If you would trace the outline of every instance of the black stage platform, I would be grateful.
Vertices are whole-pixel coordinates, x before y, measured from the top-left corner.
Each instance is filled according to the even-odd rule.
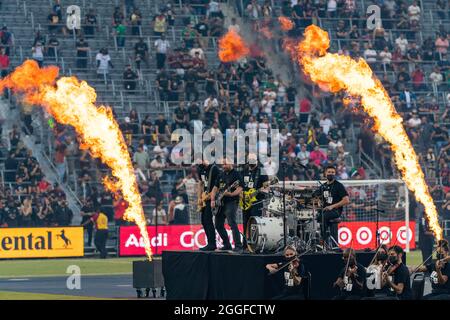
[[[281,292],[283,281],[283,271],[269,277],[265,264],[281,262],[282,255],[266,254],[257,255],[210,252],[162,251],[162,268],[167,294],[167,299],[176,300],[224,300],[269,299]],[[332,286],[344,264],[342,258],[342,253],[313,253],[302,256],[302,259],[307,269],[311,274],[311,299],[331,299],[337,292]],[[366,267],[373,258],[374,252],[357,252],[357,261]]]

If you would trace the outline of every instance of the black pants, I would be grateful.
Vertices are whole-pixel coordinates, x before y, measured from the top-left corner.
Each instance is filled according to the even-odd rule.
[[[158,53],[156,53],[156,59],[157,65],[157,69],[161,69],[164,68],[166,59],[166,54]]]
[[[425,261],[431,254],[432,256],[434,241],[434,237],[426,235],[420,234],[419,237],[419,246],[422,253],[422,261]]]
[[[106,259],[107,253],[106,244],[108,236],[108,230],[97,230],[96,232],[94,241],[96,249],[100,252],[100,258],[104,259],[105,257]]]
[[[247,233],[248,222],[250,218],[250,217],[255,216],[261,217],[262,215],[262,210],[263,204],[257,200],[258,203],[255,204],[247,210],[243,211],[243,232],[245,236],[243,242],[244,248],[247,247],[247,237],[249,236]]]
[[[336,210],[326,211],[325,210],[318,214],[318,222],[321,223],[321,234],[323,239],[325,240],[327,235],[327,231],[330,229],[330,236],[331,236],[337,241],[338,241],[338,237],[337,228],[330,228],[334,225],[328,221],[341,217],[341,213],[340,212]],[[322,219],[322,215],[323,213],[323,217]]]
[[[206,201],[206,207],[202,210],[201,217],[201,221],[203,228],[204,228],[208,243],[207,245],[212,248],[216,248],[215,230],[213,222],[212,214],[211,210],[210,201]]]
[[[228,236],[227,232],[224,225],[226,219],[232,231],[233,238],[236,248],[242,248],[241,237],[236,220],[238,205],[238,200],[228,200],[224,199],[224,204],[216,215],[215,218],[215,222],[216,228],[219,234],[223,241],[224,246],[228,247],[231,246]]]

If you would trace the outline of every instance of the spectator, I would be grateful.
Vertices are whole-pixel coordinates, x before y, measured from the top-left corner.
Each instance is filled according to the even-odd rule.
[[[85,17],[84,32],[84,36],[87,38],[91,38],[95,35],[95,30],[98,29],[97,17],[95,13],[94,9],[90,8],[88,12]]]
[[[46,51],[48,57],[57,57],[58,55],[59,42],[57,39],[55,34],[51,34],[51,35],[48,41]]]
[[[185,29],[182,30],[182,37],[185,44],[186,49],[188,49],[188,50],[192,48],[197,37],[197,32],[192,26],[192,24],[188,24]]]
[[[407,51],[408,47],[408,41],[406,38],[404,33],[401,33],[399,37],[395,40],[395,45],[400,48],[400,53],[401,51],[402,56],[406,56]]]
[[[133,159],[138,167],[143,171],[147,169],[149,162],[149,157],[148,153],[144,151],[142,146],[139,146],[137,150],[134,154]]]
[[[335,18],[337,13],[337,1],[335,0],[328,0],[327,5],[327,17],[330,18]]]
[[[117,46],[118,48],[122,48],[125,47],[125,42],[126,28],[124,24],[122,23],[118,23],[114,28],[114,34],[116,41]]]
[[[153,18],[153,31],[155,36],[159,36],[160,37],[167,32],[167,20],[165,15],[161,12]]]
[[[57,226],[69,226],[71,223],[73,216],[73,212],[68,208],[68,204],[66,199],[63,199],[59,201],[57,206],[54,212],[55,220]]]
[[[160,202],[158,202],[152,212],[152,215],[148,222],[149,224],[158,225],[168,225],[167,215],[165,209],[163,208],[163,204],[161,200]]]
[[[0,33],[0,42],[3,47],[5,47],[5,51],[6,55],[10,56],[10,50],[14,45],[14,38],[12,33],[8,31],[8,30],[7,26],[3,26]]]
[[[411,5],[408,8],[409,21],[411,22],[416,21],[416,22],[420,21],[421,15],[421,10],[417,3],[417,1],[413,1]]]
[[[365,49],[364,53],[363,55],[368,64],[375,67],[376,69],[377,58],[377,54],[376,50],[373,49],[371,43],[369,42],[364,45]]]
[[[224,19],[224,16],[220,8],[220,4],[216,1],[214,0],[210,0],[208,7],[207,13],[207,17],[210,18],[218,17],[222,19]]]
[[[114,212],[114,218],[116,226],[120,226],[125,225],[127,224],[126,220],[123,219],[126,210],[128,206],[127,202],[122,198],[124,197],[118,197],[120,198],[114,200],[113,202]]]
[[[187,207],[184,203],[183,197],[179,196],[178,195],[175,199],[175,206],[173,210],[173,214],[171,217],[169,214],[169,224],[176,225],[184,225],[189,224],[189,217]]]
[[[139,61],[139,63],[137,63],[137,69],[140,70],[140,62],[143,60],[147,67],[149,67],[148,57],[148,53],[149,49],[147,44],[144,41],[142,37],[140,37],[138,42],[136,43],[134,47],[135,55],[135,61]]]
[[[449,46],[449,41],[445,35],[440,34],[437,38],[435,42],[435,47],[437,52],[442,55],[442,54],[446,54]]]
[[[43,67],[44,59],[44,49],[43,45],[39,42],[37,42],[32,48],[32,58],[38,63],[39,67]]]
[[[6,55],[6,50],[4,47],[0,47],[0,74],[2,78],[3,78],[8,75],[9,71],[10,64],[10,60],[7,54]]]
[[[411,76],[412,80],[412,83],[414,91],[426,91],[426,86],[424,81],[425,79],[425,75],[419,65],[417,65]]]
[[[120,7],[118,6],[116,6],[113,13],[112,22],[112,26],[115,27],[118,25],[123,23],[124,21],[124,15]]]
[[[324,114],[319,122],[319,124],[322,128],[325,135],[328,135],[330,129],[333,124],[333,122],[328,114]]]
[[[131,68],[131,65],[127,65],[126,68],[126,69],[123,74],[124,85],[124,89],[129,93],[134,93],[134,92],[136,89],[137,82],[138,76]]]
[[[382,64],[383,64],[386,69],[391,69],[392,54],[389,52],[389,48],[386,46],[379,54],[380,59]]]
[[[55,156],[55,160],[54,158],[57,173],[59,181],[61,181],[61,182],[65,179],[66,171],[66,146],[64,145],[59,145],[56,149]]]
[[[28,197],[25,197],[20,207],[20,225],[23,227],[29,227],[33,226],[32,218],[34,215],[32,204],[32,200],[30,196],[26,196]]]
[[[76,67],[79,69],[87,69],[88,57],[88,53],[90,49],[89,44],[85,41],[83,37],[82,36],[76,44]]]
[[[131,28],[131,34],[134,36],[138,36],[141,34],[142,16],[142,15],[139,9],[135,8],[134,7],[134,11],[130,14],[130,19],[129,17]]]
[[[84,199],[83,201],[83,205],[80,211],[81,217],[82,215],[81,225],[83,225],[85,230],[86,230],[88,237],[86,244],[86,246],[92,247],[93,226],[91,223],[87,224],[86,222],[88,222],[91,218],[94,213],[94,210],[92,202],[90,199]],[[41,210],[43,210],[43,207],[41,207]]]
[[[163,171],[161,169],[165,168],[167,164],[166,163],[165,158],[162,157],[161,154],[157,154],[154,159],[150,162],[150,168],[155,171],[153,171],[156,176],[160,179],[161,179],[163,175]]]
[[[97,75],[106,79],[106,77],[109,73],[109,68],[113,68],[113,65],[111,61],[111,58],[106,48],[102,48],[96,56],[97,68]]]
[[[62,31],[65,36],[67,34],[66,30],[63,25],[61,20],[62,20],[60,15],[54,11],[53,11],[48,15],[47,20],[49,21],[48,30],[49,33],[57,33],[60,31]]]
[[[160,38],[161,39],[156,40],[155,43],[156,53],[157,69],[162,70],[165,66],[166,58],[169,50],[170,48],[170,44],[168,40],[167,41],[164,34],[162,34]]]

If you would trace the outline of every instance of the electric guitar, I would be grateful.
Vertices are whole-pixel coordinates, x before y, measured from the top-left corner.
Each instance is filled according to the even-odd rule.
[[[225,189],[219,189],[218,193],[216,195],[214,200],[215,204],[215,207],[211,209],[214,216],[218,213],[220,209],[223,205],[223,201],[224,195],[226,192],[230,192],[231,190],[235,188],[239,185],[239,181],[235,181],[234,183],[227,188]]]
[[[244,210],[249,210],[252,206],[257,200],[256,196],[265,188],[271,185],[277,184],[279,181],[277,177],[275,177],[268,181],[264,182],[262,187],[258,189],[252,188],[248,189],[250,190],[245,191],[241,194],[239,206]]]
[[[202,209],[206,207],[207,201],[210,200],[210,196],[211,196],[210,192],[205,192],[207,191],[203,192],[202,193],[198,201],[198,203],[197,212],[201,212]]]

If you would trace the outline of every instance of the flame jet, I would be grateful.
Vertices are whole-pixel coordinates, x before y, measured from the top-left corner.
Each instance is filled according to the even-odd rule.
[[[408,188],[414,193],[416,200],[424,205],[426,215],[429,225],[437,240],[442,239],[442,230],[439,224],[437,211],[432,199],[416,154],[402,124],[403,120],[396,110],[381,82],[374,76],[370,67],[363,59],[355,60],[347,56],[327,53],[330,43],[328,33],[313,24],[305,29],[304,38],[297,46],[297,59],[306,74],[317,84],[328,89],[332,92],[337,92],[343,90],[355,97],[360,97],[363,110],[374,119],[374,130],[380,134],[390,145],[394,155],[395,162]]]
[[[63,77],[57,80],[59,69],[55,66],[40,68],[34,60],[27,60],[11,74],[0,81],[0,89],[9,88],[16,94],[20,95],[22,100],[30,104],[43,106],[48,113],[55,118],[57,122],[74,127],[78,135],[81,148],[90,150],[92,156],[98,158],[111,168],[112,178],[104,178],[105,187],[113,192],[120,191],[128,206],[124,214],[124,219],[135,222],[139,228],[144,241],[145,250],[149,261],[152,256],[141,199],[128,149],[118,124],[115,120],[109,107],[101,106],[95,107],[96,91],[84,81],[80,82],[76,77]]]

